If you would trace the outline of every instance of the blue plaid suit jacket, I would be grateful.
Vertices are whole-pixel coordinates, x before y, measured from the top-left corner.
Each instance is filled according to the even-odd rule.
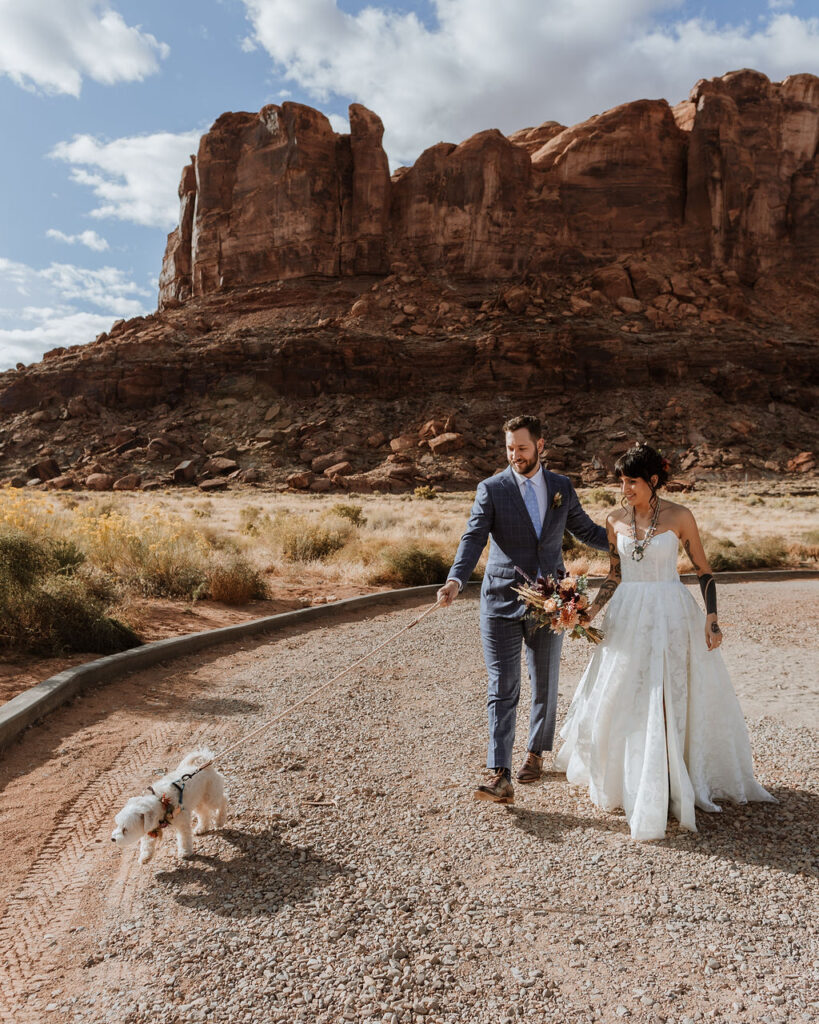
[[[474,503],[449,576],[464,586],[475,567],[489,538],[491,545],[481,591],[481,616],[515,618],[522,616],[525,610],[512,589],[516,582],[515,566],[519,566],[531,577],[563,573],[562,540],[566,528],[583,543],[600,550],[609,551],[605,528],[595,524],[582,508],[569,478],[543,469],[547,491],[547,508],[540,536],[536,534],[511,467],[483,481],[478,486]]]

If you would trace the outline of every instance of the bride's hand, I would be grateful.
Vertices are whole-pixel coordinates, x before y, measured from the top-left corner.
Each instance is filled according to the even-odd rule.
[[[717,649],[721,644],[723,639],[723,635],[718,623],[716,614],[710,614],[706,616],[705,633],[705,640],[709,651]]]

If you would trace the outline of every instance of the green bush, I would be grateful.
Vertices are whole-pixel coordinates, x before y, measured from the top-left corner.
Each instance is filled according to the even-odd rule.
[[[106,655],[141,645],[141,640],[127,625],[105,614],[104,607],[91,596],[82,580],[53,576],[32,597],[31,605],[36,615],[36,630],[29,634],[29,648],[37,652],[56,654],[66,651],[90,652]]]
[[[445,583],[450,567],[450,562],[438,550],[423,547],[411,542],[387,551],[383,555],[388,567],[388,575],[393,582],[408,586],[416,586],[441,583]]]
[[[12,530],[0,532],[0,598],[4,591],[30,588],[56,567],[54,558],[50,551],[42,544],[20,532]]]
[[[438,493],[432,486],[426,485],[420,485],[414,489],[413,495],[415,499],[422,500],[432,500],[438,498]]]
[[[330,510],[333,515],[347,520],[357,527],[366,526],[367,520],[363,513],[363,507],[356,504],[351,504],[337,503]]]
[[[86,560],[86,555],[74,541],[60,539],[51,542],[51,551],[57,564],[57,571],[61,574],[67,576],[74,575],[78,569]]]
[[[77,564],[76,554],[61,560],[49,544],[38,542],[18,532],[0,532],[0,647],[17,648],[43,654],[59,654],[72,651],[108,654],[138,645],[142,641],[129,627],[105,614],[105,602],[96,596],[93,586],[75,571]],[[63,575],[67,564],[72,575]]]

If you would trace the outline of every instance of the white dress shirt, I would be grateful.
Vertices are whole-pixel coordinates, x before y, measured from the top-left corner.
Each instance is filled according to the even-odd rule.
[[[519,473],[512,467],[512,471],[520,490],[521,495],[525,503],[524,491],[527,480],[530,480],[534,487],[540,516],[541,526],[545,517],[548,497],[544,473],[541,465],[533,477],[527,477]]]

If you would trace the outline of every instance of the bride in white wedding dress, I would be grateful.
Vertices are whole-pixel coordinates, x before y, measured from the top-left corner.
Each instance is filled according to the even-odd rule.
[[[624,809],[634,839],[651,840],[664,838],[669,810],[683,828],[696,832],[695,807],[712,812],[721,810],[716,801],[776,801],[755,779],[746,724],[719,649],[723,637],[718,623],[715,585],[692,513],[681,505],[659,498],[658,489],[667,479],[668,465],[656,450],[640,443],[618,460],[616,470],[627,506],[607,517],[611,568],[588,612],[588,622],[608,604],[603,626],[605,640],[597,647],[579,684],[560,735],[565,741],[555,759],[555,770],[565,771],[569,783],[586,787],[593,802],[604,810]],[[698,576],[707,611],[706,617],[677,575],[677,553],[680,540]]]

